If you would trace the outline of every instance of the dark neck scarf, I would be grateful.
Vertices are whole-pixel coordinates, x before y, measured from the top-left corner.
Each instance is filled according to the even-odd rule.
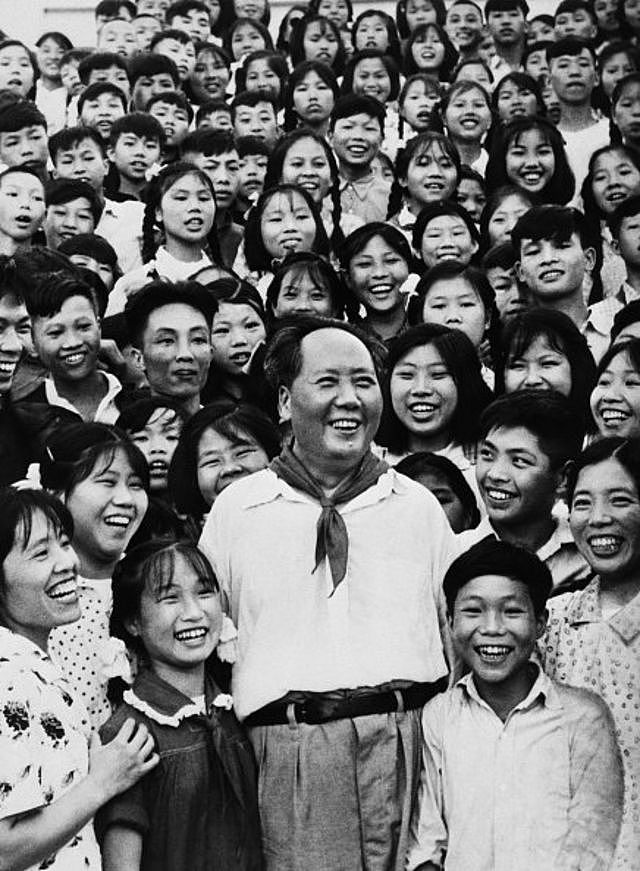
[[[341,483],[331,496],[327,496],[317,480],[294,454],[290,446],[285,446],[280,455],[271,462],[270,467],[279,477],[292,487],[311,496],[319,501],[322,509],[317,525],[317,533],[314,572],[323,561],[328,558],[331,572],[334,592],[345,577],[348,557],[348,536],[345,522],[336,507],[348,502],[374,485],[389,467],[385,462],[377,458],[369,451],[345,481]]]

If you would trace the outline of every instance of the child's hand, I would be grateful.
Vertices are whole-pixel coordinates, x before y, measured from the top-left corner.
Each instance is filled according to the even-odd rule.
[[[134,785],[138,780],[154,768],[159,761],[159,756],[154,751],[154,741],[145,725],[137,723],[129,717],[124,723],[115,738],[104,746],[97,736],[92,736],[89,749],[89,776],[103,796],[103,803]]]

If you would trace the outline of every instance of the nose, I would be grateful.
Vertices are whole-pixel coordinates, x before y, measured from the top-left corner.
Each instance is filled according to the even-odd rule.
[[[193,360],[193,352],[189,341],[185,338],[179,339],[176,357],[177,360]]]
[[[429,394],[433,392],[433,385],[431,380],[426,373],[418,371],[415,374],[411,384],[410,393],[414,396],[421,396]]]
[[[3,333],[0,342],[0,352],[13,356],[18,356],[22,351],[23,345],[15,328],[16,327],[10,326]]]
[[[248,343],[246,337],[245,331],[240,328],[236,327],[231,329],[229,339],[231,346],[235,347],[249,344]]]
[[[358,406],[359,402],[356,390],[351,380],[349,379],[341,379],[339,385],[338,394],[336,398],[336,403],[340,405],[353,407]]]
[[[543,383],[542,379],[541,374],[537,367],[529,367],[526,372],[523,384],[526,387],[538,387]]]
[[[495,609],[491,608],[483,613],[482,627],[481,631],[486,634],[497,635],[502,633],[504,629],[503,625],[502,616]]]
[[[72,547],[57,543],[55,546],[55,555],[54,570],[59,573],[63,573],[77,569],[78,562],[78,558]]]
[[[488,482],[503,483],[508,479],[508,473],[502,460],[498,457],[495,457],[487,466],[485,476]]]
[[[239,461],[234,456],[228,456],[224,458],[219,474],[219,478],[223,479],[225,478],[236,477],[244,472],[243,468]]]
[[[197,595],[192,594],[190,595],[185,595],[182,600],[181,619],[188,621],[196,621],[202,619],[203,612],[202,603]]]
[[[126,479],[124,479],[119,480],[112,492],[112,496],[111,501],[115,504],[123,506],[133,506],[133,493]]]
[[[612,520],[609,504],[602,499],[596,499],[592,504],[588,520],[589,524],[593,527],[600,527],[607,526]]]

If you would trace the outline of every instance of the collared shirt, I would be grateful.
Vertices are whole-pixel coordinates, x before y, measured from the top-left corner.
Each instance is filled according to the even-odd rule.
[[[589,575],[590,568],[578,550],[576,546],[567,521],[564,517],[555,517],[553,534],[536,552],[539,559],[545,563],[551,572],[554,586],[585,578]],[[475,529],[464,531],[457,536],[461,550],[466,550],[490,534],[499,540],[499,536],[486,515]]]
[[[546,671],[553,678],[577,686],[585,687],[599,694],[608,704],[613,714],[619,744],[622,751],[625,771],[625,805],[622,828],[614,868],[637,871],[640,867],[640,594],[607,619],[603,616],[600,601],[600,580],[596,577],[585,589],[553,598],[548,602],[549,618],[546,635],[539,645],[539,652]]]
[[[575,178],[575,194],[579,195],[582,184],[588,173],[588,166],[591,155],[599,148],[609,144],[610,140],[609,118],[600,118],[588,127],[580,130],[568,130],[563,127],[562,122],[558,125],[558,129],[564,140],[567,157]]]
[[[314,571],[316,528],[321,509],[317,501],[286,484],[270,470],[263,470],[231,484],[216,500],[205,525],[200,542],[230,600],[232,618],[238,629],[238,658],[233,669],[233,694],[236,711],[241,718],[294,690],[322,691],[378,685],[396,679],[432,682],[448,673],[442,639],[448,644],[445,607],[441,585],[446,568],[457,553],[453,535],[435,498],[420,485],[389,469],[374,485],[340,508],[350,541],[346,577],[334,592],[327,560]]]
[[[589,307],[588,317],[583,329],[584,336],[597,364],[610,345],[610,333],[615,316],[625,305],[640,298],[640,293],[625,280],[615,295],[607,297],[601,301]]]
[[[121,271],[125,274],[142,266],[141,246],[142,242],[142,232],[144,213],[144,203],[137,201],[119,202],[106,198],[103,211],[95,232],[107,240],[112,246],[116,252]]]
[[[611,716],[605,704],[592,693],[553,682],[540,670],[529,694],[502,721],[478,693],[472,675],[467,673],[451,690],[431,700],[423,710],[423,771],[420,788],[419,811],[413,829],[407,869],[412,871],[428,861],[449,871],[602,871],[609,867],[619,829],[622,799],[622,771]]]
[[[71,693],[71,689],[62,673],[38,647],[22,636],[0,627],[0,764],[2,783],[0,791],[0,819],[36,810],[56,801],[88,774],[88,741],[90,732],[87,713],[83,706]],[[92,826],[89,822],[55,854],[30,869],[46,868],[50,871],[100,871],[101,861]]]
[[[391,183],[381,178],[372,170],[365,178],[352,181],[341,178],[340,185],[342,210],[346,214],[354,214],[358,216],[366,223],[386,220]]]
[[[113,374],[106,372],[99,372],[107,380],[107,392],[97,407],[92,421],[111,425],[115,424],[119,416],[120,412],[116,405],[115,400],[122,389],[121,383]],[[44,380],[43,384],[46,400],[49,405],[55,405],[66,409],[80,416],[78,409],[64,397],[59,394],[52,379],[49,377]]]

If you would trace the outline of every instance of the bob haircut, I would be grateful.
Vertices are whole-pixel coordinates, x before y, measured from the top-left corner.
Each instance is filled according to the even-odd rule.
[[[443,26],[437,23],[419,24],[409,37],[405,46],[403,56],[403,75],[409,76],[419,72],[427,72],[419,67],[413,55],[413,46],[419,38],[425,37],[430,30],[435,30],[444,47],[444,56],[440,67],[437,72],[438,78],[442,81],[449,81],[458,61],[459,55]]]
[[[223,42],[222,47],[227,56],[231,59],[234,57],[232,47],[233,36],[236,30],[241,26],[249,24],[261,35],[265,43],[265,50],[273,51],[274,47],[272,38],[268,29],[264,24],[257,20],[246,18],[238,18],[231,23],[222,36]]]
[[[299,252],[286,256],[276,271],[273,279],[269,285],[266,296],[266,310],[269,326],[273,325],[275,318],[274,312],[284,280],[289,276],[295,281],[299,281],[306,276],[312,281],[314,285],[324,290],[329,294],[333,311],[332,318],[343,319],[346,313],[350,321],[357,317],[357,307],[348,293],[343,282],[329,262],[324,258],[312,252]]]
[[[510,363],[522,357],[537,339],[544,338],[552,349],[566,357],[569,363],[571,374],[571,389],[568,398],[586,426],[590,422],[589,399],[596,381],[596,365],[585,338],[570,318],[565,313],[543,308],[534,308],[516,316],[507,323],[502,331],[501,357],[495,371],[496,381],[495,389],[497,394],[505,393],[505,370]]]
[[[457,216],[465,223],[473,241],[478,244],[480,240],[479,232],[472,218],[464,207],[451,200],[445,200],[426,205],[420,212],[415,223],[412,236],[413,247],[417,251],[421,250],[423,236],[431,220],[442,215]]]
[[[494,244],[489,237],[489,224],[494,214],[508,197],[516,196],[528,204],[530,209],[531,208],[540,204],[538,198],[518,186],[511,184],[505,184],[490,192],[480,218],[479,226],[481,242],[481,250],[486,251]]]
[[[640,438],[607,437],[594,442],[590,445],[568,466],[566,478],[566,494],[567,504],[571,507],[580,473],[584,469],[610,459],[614,459],[621,464],[632,480],[639,495],[640,493]]]
[[[365,49],[354,54],[347,64],[345,69],[344,76],[341,88],[341,94],[345,96],[353,93],[354,78],[358,64],[363,60],[376,59],[380,60],[384,67],[389,77],[390,83],[390,93],[387,102],[393,101],[397,99],[400,88],[400,75],[398,67],[394,59],[389,55],[377,49]]]
[[[277,98],[281,102],[288,74],[288,67],[286,61],[278,51],[266,49],[253,51],[243,59],[242,66],[237,69],[235,78],[236,84],[236,93],[243,93],[246,89],[246,78],[252,63],[261,60],[266,60],[268,67],[278,78],[280,82],[280,93]]]
[[[351,262],[369,243],[374,238],[379,236],[407,263],[410,269],[415,260],[407,239],[399,229],[392,225],[382,222],[370,222],[358,228],[348,235],[338,252],[340,267],[344,275],[348,275]]]
[[[486,576],[501,576],[526,585],[536,618],[540,618],[544,615],[547,601],[553,586],[552,576],[546,564],[535,554],[490,535],[470,548],[454,560],[445,574],[443,582],[443,590],[450,619],[453,618],[456,599],[461,590],[470,582],[476,578]]]
[[[278,454],[281,448],[280,435],[275,425],[266,414],[257,408],[246,403],[237,404],[229,401],[220,401],[207,405],[190,418],[183,429],[169,468],[169,492],[178,511],[194,517],[200,517],[209,510],[198,486],[197,477],[197,458],[200,441],[205,431],[210,429],[233,442],[249,438],[262,447],[270,460]]]
[[[621,143],[612,143],[595,150],[589,159],[588,171],[581,188],[581,193],[584,214],[591,220],[599,221],[606,220],[610,217],[600,207],[596,201],[593,191],[594,178],[598,159],[606,153],[618,153],[628,158],[635,168],[640,172],[640,150],[631,145],[627,145]],[[616,209],[620,207],[621,203],[618,203]]]
[[[506,75],[500,79],[492,94],[491,99],[492,109],[496,118],[498,115],[498,104],[501,90],[504,85],[513,83],[521,92],[527,90],[533,93],[536,99],[536,116],[541,117],[546,116],[546,107],[543,100],[541,86],[533,77],[526,73],[515,71]]]
[[[463,95],[475,90],[479,91],[486,103],[488,109],[493,114],[491,103],[491,97],[483,85],[477,82],[463,79],[457,81],[452,84],[448,91],[445,92],[442,98],[440,108],[440,115],[446,127],[446,113],[451,102],[459,95]]]
[[[601,359],[597,367],[595,375],[595,384],[597,382],[614,358],[621,354],[625,354],[634,370],[640,375],[640,338],[633,338],[611,345],[607,350]]]
[[[167,411],[172,412],[171,423],[179,421],[183,427],[187,420],[187,416],[182,406],[172,400],[159,397],[143,397],[126,405],[119,415],[116,426],[122,431],[130,435],[140,432],[145,428],[156,411]]]
[[[404,40],[410,37],[410,31],[406,16],[406,12],[407,0],[397,0],[395,16],[399,37]],[[444,0],[430,0],[430,4],[433,8],[436,18],[436,23],[441,27],[445,27],[446,17],[446,10]]]
[[[490,155],[486,170],[486,178],[488,189],[495,189],[513,181],[507,174],[506,157],[509,146],[527,132],[537,130],[552,148],[555,162],[554,174],[543,190],[536,195],[543,202],[558,205],[565,205],[573,198],[575,190],[575,178],[569,164],[561,134],[553,124],[544,118],[536,117],[521,117],[510,122],[497,134],[495,144]]]
[[[453,492],[460,500],[468,524],[467,528],[476,528],[481,519],[476,497],[460,469],[447,457],[429,452],[417,452],[407,456],[395,465],[395,470],[399,473],[405,475],[413,480],[417,480],[422,474],[432,471],[440,473],[445,477]]]
[[[27,94],[27,99],[31,99],[35,94],[35,85],[37,80],[40,76],[40,69],[36,58],[33,52],[21,40],[6,38],[1,40],[0,41],[0,51],[6,48],[15,47],[21,47],[26,51],[33,71],[33,86],[28,95]],[[68,48],[73,48],[70,44]]]
[[[410,139],[404,148],[399,151],[396,160],[395,168],[398,179],[406,179],[407,173],[412,160],[416,159],[438,148],[440,152],[449,157],[455,168],[457,177],[456,186],[459,184],[462,168],[459,152],[449,137],[441,133],[428,131],[419,134]]]
[[[181,303],[190,307],[202,314],[209,329],[212,325],[214,305],[211,296],[203,286],[194,280],[173,283],[160,279],[147,284],[127,300],[124,313],[131,341],[134,347],[142,348],[143,336],[151,313],[161,307]]]
[[[285,324],[275,332],[267,346],[264,362],[264,372],[271,389],[277,392],[281,386],[289,388],[300,372],[303,364],[301,345],[305,336],[322,329],[335,329],[343,331],[360,340],[371,356],[379,382],[381,382],[386,354],[385,346],[357,326],[339,320],[314,316],[306,316],[297,318],[289,318]]]
[[[219,310],[220,304],[225,303],[236,305],[248,305],[263,322],[265,322],[265,311],[261,296],[251,284],[236,277],[222,277],[206,284],[206,291],[210,298],[214,317]]]
[[[247,266],[252,271],[266,271],[272,268],[272,258],[267,251],[264,244],[261,228],[261,221],[264,210],[273,197],[280,194],[292,201],[294,195],[301,196],[309,208],[316,224],[316,232],[312,247],[315,252],[327,257],[329,253],[329,242],[319,210],[308,192],[299,186],[291,184],[278,184],[262,193],[255,205],[251,209],[246,220],[244,241]]]
[[[98,423],[73,423],[58,428],[48,436],[40,467],[42,484],[44,488],[55,493],[62,493],[66,498],[81,483],[88,479],[99,463],[105,471],[111,466],[117,453],[121,451],[125,456],[135,474],[140,480],[145,491],[149,493],[149,474],[147,462],[140,450],[120,431],[113,427]]]
[[[451,436],[455,443],[464,445],[473,444],[477,441],[478,421],[481,413],[493,398],[493,394],[482,378],[480,362],[470,339],[459,330],[433,324],[422,324],[412,327],[395,338],[389,349],[383,386],[384,408],[382,420],[376,441],[396,454],[404,453],[408,447],[408,432],[398,418],[391,402],[390,384],[394,368],[407,353],[416,347],[433,346],[449,370],[458,390],[458,400],[450,425]]]
[[[387,47],[383,53],[393,58],[399,68],[401,61],[401,47],[396,24],[394,19],[384,11],[373,8],[364,11],[359,14],[354,23],[351,32],[351,38],[354,51],[357,51],[356,42],[357,32],[362,22],[369,18],[377,17],[381,19],[386,28],[387,34]]]
[[[284,129],[291,132],[300,121],[294,107],[294,91],[304,80],[309,73],[314,72],[327,86],[332,91],[335,103],[339,96],[340,91],[336,76],[331,67],[320,61],[303,61],[297,64],[289,76],[283,95],[284,119]]]
[[[312,13],[295,22],[292,29],[289,48],[291,62],[294,67],[307,59],[305,54],[304,43],[305,34],[310,24],[319,23],[322,36],[331,31],[337,41],[337,52],[330,66],[336,76],[341,76],[344,72],[346,60],[346,53],[338,27],[333,21],[316,13]]]

